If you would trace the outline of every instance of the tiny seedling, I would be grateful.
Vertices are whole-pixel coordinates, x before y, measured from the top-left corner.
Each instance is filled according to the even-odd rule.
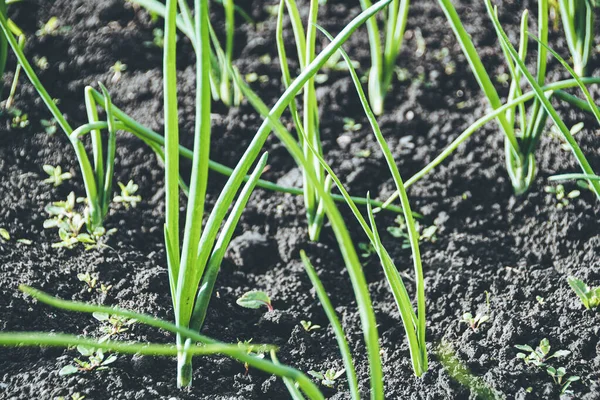
[[[567,193],[563,185],[559,184],[555,186],[545,186],[544,190],[547,193],[554,194],[557,202],[556,207],[560,209],[566,206],[570,203],[570,200],[576,198],[580,196],[580,190],[573,190]]]
[[[0,238],[1,238],[5,241],[9,241],[11,237],[9,232],[4,228],[0,228]]]
[[[583,281],[573,276],[569,276],[567,280],[572,289],[577,295],[586,309],[592,309],[597,308],[600,304],[600,286],[591,288]]]
[[[100,287],[98,289],[99,292],[103,294],[107,294],[108,292],[112,287],[112,285],[105,285],[104,283],[100,283]]]
[[[138,185],[133,182],[134,181],[130,179],[126,186],[121,182],[117,182],[121,190],[121,194],[115,196],[113,201],[117,203],[122,203],[127,210],[130,206],[135,208],[140,201],[141,203],[141,196],[135,194],[138,190]]]
[[[153,40],[151,41],[144,42],[144,46],[150,47],[154,46],[160,49],[164,48],[164,33],[163,29],[158,28],[154,28],[156,29],[153,29]]]
[[[40,37],[51,36],[58,36],[58,35],[69,31],[71,27],[65,26],[61,26],[59,21],[57,17],[53,15],[46,23],[42,24],[36,32],[36,36]]]
[[[56,187],[61,185],[64,181],[72,178],[74,176],[69,172],[63,172],[60,166],[43,165],[43,170],[50,176],[42,181],[45,183],[52,184]]]
[[[544,305],[545,303],[546,302],[544,297],[537,295],[536,298],[537,302],[541,305]]]
[[[111,81],[114,83],[120,80],[121,77],[123,73],[127,69],[127,65],[123,63],[120,61],[116,61],[110,68],[110,70],[113,74]]]
[[[106,313],[95,312],[91,315],[97,320],[104,323],[99,329],[104,335],[99,339],[100,342],[104,342],[108,340],[112,337],[125,332],[129,330],[129,326],[137,322],[135,319],[127,318],[122,316],[114,315],[110,315]]]
[[[49,136],[53,136],[57,131],[58,127],[57,126],[56,120],[53,118],[49,120],[43,119],[40,122],[45,131]]]
[[[559,350],[550,355],[551,347],[547,338],[543,338],[535,349],[528,345],[515,345],[516,348],[525,352],[526,353],[521,352],[517,353],[517,358],[522,359],[526,365],[533,365],[537,367],[545,367],[547,361],[553,358],[558,358],[570,355],[572,353],[568,350]]]
[[[45,56],[41,57],[34,57],[34,62],[37,67],[41,70],[47,70],[49,67],[50,66],[48,60]]]
[[[235,301],[237,304],[245,308],[257,309],[262,306],[266,306],[269,311],[273,311],[273,309],[270,298],[266,293],[259,291],[251,291],[246,293]]]
[[[265,357],[265,353],[269,350],[263,345],[254,345],[251,343],[253,339],[252,338],[247,340],[243,341],[238,340],[238,347],[246,349],[248,355],[251,355],[260,359],[262,359]],[[245,371],[245,375],[247,375],[249,371],[249,365],[246,361],[244,364]]]
[[[320,329],[321,327],[320,325],[314,324],[310,321],[302,320],[299,322],[306,332],[311,332],[309,331]]]
[[[30,122],[28,118],[28,114],[27,113],[23,113],[22,110],[14,108],[10,108],[9,112],[13,117],[11,121],[11,127],[17,129],[22,129],[28,126]]]
[[[467,312],[463,314],[462,318],[462,322],[467,323],[471,329],[475,332],[477,332],[481,324],[485,323],[486,322],[490,319],[490,315],[486,315],[476,314],[474,317],[471,313]]]
[[[90,292],[95,288],[98,282],[98,278],[97,276],[93,276],[88,272],[84,273],[78,273],[76,277],[80,280],[78,281],[84,282],[87,286],[87,291]]]
[[[45,208],[50,218],[45,221],[43,225],[45,229],[57,228],[61,241],[52,244],[52,248],[65,248],[72,249],[79,243],[83,244],[86,250],[106,246],[103,242],[104,239],[116,232],[116,229],[107,230],[103,227],[96,227],[91,233],[81,233],[83,226],[89,223],[89,215],[85,209],[83,215],[75,211],[76,202],[82,202],[86,200],[81,198],[76,199],[75,195],[72,191],[65,201],[53,202]]]
[[[367,242],[360,242],[358,245],[360,252],[360,256],[365,259],[369,258],[370,257],[375,254],[376,254],[376,251],[374,247],[371,242],[365,243]]]
[[[549,366],[546,371],[552,378],[555,384],[559,386],[561,390],[560,395],[570,393],[568,389],[571,384],[576,381],[580,380],[580,376],[572,376],[566,377],[566,371],[564,367],[561,367],[557,369],[553,367]]]
[[[88,358],[88,360],[83,360],[76,358],[73,360],[76,365],[70,364],[65,366],[59,371],[59,375],[62,376],[75,374],[79,372],[99,371],[109,369],[108,365],[111,364],[117,360],[117,355],[111,355],[106,358],[102,349],[96,349],[80,345],[76,348],[81,355]]]
[[[321,384],[326,387],[333,388],[337,379],[345,373],[345,369],[343,368],[338,371],[332,368],[333,369],[328,369],[324,372],[317,372],[312,370],[308,371],[308,374],[321,381]]]
[[[342,119],[344,123],[343,127],[345,132],[354,132],[358,131],[362,128],[362,124],[358,123],[356,123],[354,119],[346,117]]]
[[[402,248],[406,249],[410,248],[410,242],[408,233],[406,229],[406,225],[403,216],[400,215],[396,217],[395,221],[397,225],[388,227],[387,229],[390,234],[394,237],[402,239]],[[415,220],[415,227],[419,235],[419,241],[434,243],[438,240],[436,235],[438,227],[435,225],[426,226]],[[417,213],[413,213],[413,218],[423,219],[422,215]]]

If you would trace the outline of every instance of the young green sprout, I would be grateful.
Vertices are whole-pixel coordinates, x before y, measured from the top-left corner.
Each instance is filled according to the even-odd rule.
[[[558,0],[559,9],[566,39],[573,61],[573,68],[578,75],[583,76],[592,50],[594,39],[594,25],[596,9],[600,3],[595,0]]]
[[[560,367],[556,369],[550,365],[546,370],[546,371],[552,378],[555,384],[559,386],[561,390],[560,391],[560,395],[566,394],[571,392],[568,389],[572,383],[580,380],[580,376],[572,376],[566,377],[566,371],[564,367]]]
[[[127,69],[127,65],[118,60],[110,67],[110,71],[111,71],[113,75],[112,74],[111,82],[115,83],[121,79],[122,75]]]
[[[381,115],[384,110],[384,99],[390,87],[396,68],[396,62],[401,49],[406,25],[408,17],[409,0],[394,0],[388,7],[384,16],[384,41],[383,45],[381,44],[380,33],[376,19],[371,19],[367,24],[369,38],[371,59],[371,67],[368,80],[368,89],[369,101],[373,110],[376,115]],[[371,6],[371,0],[360,0],[361,6],[365,9]],[[417,46],[422,49],[422,45]]]
[[[585,308],[589,310],[597,308],[600,304],[600,286],[591,288],[583,281],[573,276],[569,276],[567,280],[572,289],[577,295],[580,299]]]
[[[266,346],[260,345],[256,345],[252,344],[253,338],[243,341],[238,341],[238,346],[246,349],[246,354],[250,355],[259,359],[263,359],[265,357],[265,353],[269,350]],[[244,365],[245,371],[245,375],[248,375],[249,371],[249,363],[245,361]]]
[[[271,304],[271,301],[269,297],[266,293],[259,291],[251,291],[246,293],[236,300],[236,303],[240,306],[245,308],[256,309],[264,306],[267,307],[268,311],[272,311],[274,310]]]
[[[69,172],[63,172],[60,166],[43,165],[43,170],[50,176],[42,181],[45,183],[52,184],[56,187],[61,185],[64,181],[72,178],[72,174]]]
[[[104,324],[98,329],[104,334],[99,340],[100,342],[104,342],[112,338],[112,337],[128,331],[130,326],[136,322],[138,322],[134,319],[128,318],[117,315],[111,315],[107,313],[95,312],[91,315],[96,319]]]
[[[98,281],[98,277],[97,276],[93,276],[88,272],[84,273],[78,273],[77,276],[78,280],[85,283],[87,286],[87,291],[90,292],[95,288]]]
[[[358,123],[356,123],[354,119],[348,117],[344,117],[343,120],[344,123],[343,128],[345,132],[354,132],[358,131],[362,128],[362,124]]]
[[[44,119],[40,120],[40,122],[45,131],[49,136],[53,136],[57,131],[58,127],[57,126],[56,120],[53,118],[49,120]]]
[[[4,240],[5,241],[9,241],[11,238],[10,233],[4,228],[0,228],[0,238]]]
[[[108,369],[108,366],[117,360],[117,356],[113,354],[106,358],[102,349],[97,349],[80,345],[77,346],[77,350],[83,357],[87,357],[87,360],[82,360],[78,358],[74,358],[75,365],[71,364],[64,366],[59,372],[60,376],[70,375],[82,372],[99,371]]]
[[[23,112],[22,110],[14,108],[9,108],[9,112],[13,117],[11,121],[11,127],[17,129],[22,129],[28,126],[29,124],[28,114]]]
[[[56,36],[63,33],[67,32],[70,28],[66,26],[61,26],[59,20],[56,16],[52,16],[46,23],[40,25],[40,28],[36,32],[36,36],[40,37],[49,36]]]
[[[345,373],[345,369],[343,368],[339,370],[333,369],[327,369],[326,371],[322,372],[313,371],[313,370],[308,371],[308,374],[312,376],[320,381],[322,385],[330,388],[334,387],[337,379]]]
[[[315,324],[314,325],[311,321],[301,320],[300,323],[303,328],[306,332],[308,332],[322,328],[320,327],[322,326]]]
[[[470,313],[468,312],[463,314],[462,318],[462,322],[467,323],[471,329],[476,333],[479,329],[480,325],[486,322],[490,319],[490,315],[483,315],[477,314],[474,316]]]
[[[544,187],[544,191],[547,193],[554,194],[557,202],[556,207],[561,209],[567,206],[570,202],[570,200],[576,198],[580,196],[580,190],[574,190],[567,192],[562,184],[559,184],[555,186],[548,186],[550,185]]]
[[[360,256],[365,259],[369,258],[373,255],[377,253],[376,250],[371,242],[361,242],[357,245],[360,251]]]
[[[117,203],[122,203],[127,210],[130,206],[134,208],[138,205],[136,204],[142,201],[141,196],[135,194],[139,189],[138,185],[133,182],[133,180],[129,180],[126,186],[121,182],[117,182],[121,190],[121,194],[114,197],[113,201]]]
[[[74,392],[70,397],[69,400],[84,400],[87,397],[83,395],[82,395],[78,392]],[[60,396],[56,399],[59,400],[68,400],[68,399],[63,396]]]
[[[526,365],[532,365],[536,367],[545,367],[548,360],[555,358],[559,358],[567,356],[571,354],[571,352],[567,350],[559,350],[550,355],[551,347],[547,338],[541,340],[539,345],[535,349],[528,345],[515,345],[516,348],[525,352],[526,353],[521,352],[517,353],[517,358],[522,359]]]

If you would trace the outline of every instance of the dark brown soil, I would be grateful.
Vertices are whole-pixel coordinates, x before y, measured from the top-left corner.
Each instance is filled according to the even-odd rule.
[[[558,139],[546,134],[538,152],[539,176],[527,196],[514,197],[504,166],[502,136],[492,123],[459,148],[454,156],[408,191],[414,209],[425,216],[425,223],[438,225],[437,241],[421,244],[426,283],[430,369],[421,379],[413,376],[400,317],[378,262],[365,258],[364,266],[377,314],[385,371],[387,399],[465,399],[477,396],[455,381],[439,362],[435,349],[444,340],[473,374],[510,399],[558,399],[559,391],[545,371],[527,367],[516,356],[515,344],[535,345],[547,337],[554,349],[569,349],[573,354],[557,363],[583,379],[572,385],[575,399],[600,399],[599,316],[584,309],[566,282],[567,275],[576,275],[592,285],[600,284],[598,209],[595,197],[587,191],[560,210],[555,199],[543,190],[551,174],[578,171],[572,155],[560,149]],[[121,306],[172,320],[163,241],[163,171],[152,152],[131,135],[118,136],[116,180],[138,182],[143,202],[135,209],[114,208],[105,225],[119,229],[104,250],[53,250],[56,232],[43,229],[44,206],[73,192],[84,195],[75,155],[62,132],[49,137],[38,121],[49,117],[35,90],[22,78],[15,105],[30,115],[31,125],[24,129],[10,128],[10,117],[2,116],[0,134],[0,225],[11,233],[13,240],[0,243],[0,331],[48,331],[99,336],[98,323],[89,315],[61,312],[26,298],[16,288],[22,282],[60,297]],[[308,333],[298,324],[305,319],[326,327],[328,323],[299,260],[299,249],[305,249],[316,266],[342,320],[355,355],[364,398],[368,398],[368,369],[353,295],[332,231],[326,227],[319,245],[307,240],[302,198],[257,189],[242,218],[220,274],[204,333],[224,341],[250,340],[281,346],[280,360],[304,371],[342,367],[332,330],[324,328]],[[143,46],[163,22],[152,22],[147,13],[121,0],[58,0],[24,2],[10,7],[10,16],[28,33],[27,57],[47,57],[50,67],[39,75],[73,125],[84,123],[83,88],[98,81],[106,83],[116,104],[142,123],[160,132],[162,128],[161,49]],[[408,72],[408,80],[395,82],[380,123],[405,179],[420,169],[487,109],[485,102],[436,1],[412,3],[407,38],[398,64]],[[78,354],[74,349],[1,349],[0,354],[0,399],[53,399],[79,392],[89,399],[288,399],[283,382],[253,369],[246,376],[243,364],[224,358],[196,358],[193,387],[181,392],[175,386],[175,360],[121,355],[109,370],[60,378],[58,371]],[[318,87],[325,156],[353,194],[386,198],[394,187],[346,72],[328,71],[329,79]],[[240,24],[236,40],[236,62],[242,72],[269,76],[269,81],[252,85],[269,104],[282,93],[274,41],[275,21],[262,1],[237,1],[259,24]],[[233,167],[262,121],[247,104],[231,109],[214,104],[212,158]],[[456,6],[493,76],[506,72],[491,26],[480,1],[464,1]],[[181,38],[179,55],[182,141],[190,146],[193,126],[194,60],[188,40]],[[289,185],[300,185],[299,172],[281,144],[272,136],[266,146],[270,153],[270,169],[263,177]],[[577,137],[591,164],[600,169],[600,139],[594,119],[561,106],[558,110],[570,125],[583,120],[586,128]],[[361,10],[356,4],[330,0],[320,16],[321,23],[334,34]],[[246,310],[234,304],[237,297],[251,288],[269,292],[276,311]],[[397,239],[383,231],[384,240],[412,291],[410,254]],[[499,5],[503,23],[514,40],[521,10],[536,3],[507,1]],[[369,60],[366,30],[360,29],[345,47],[366,73]],[[174,336],[135,324],[121,339],[171,343]],[[57,189],[42,183],[44,164],[60,165],[76,175]],[[485,311],[485,292],[490,293],[490,320],[476,333],[459,321],[464,312]],[[56,15],[71,30],[52,37],[35,37],[37,25]],[[97,273],[102,283],[114,285],[106,295],[88,291],[75,275],[81,272]],[[351,144],[340,146],[344,117],[352,117],[364,127],[351,135]],[[128,66],[118,83],[112,82],[110,68],[118,59]],[[335,389],[322,389],[329,398],[346,399],[344,378]],[[562,55],[568,54],[562,34],[553,32],[552,44]],[[342,207],[357,243],[365,240],[346,208]],[[210,204],[225,180],[217,174],[211,177]],[[380,228],[395,225],[392,212],[377,215]],[[553,64],[548,81],[569,77]],[[589,71],[599,75],[598,54],[594,52]],[[416,52],[421,35],[427,47],[423,55]],[[219,5],[214,5],[215,21],[222,21]],[[34,241],[30,246],[14,241],[19,237]],[[355,155],[369,149],[369,158]]]

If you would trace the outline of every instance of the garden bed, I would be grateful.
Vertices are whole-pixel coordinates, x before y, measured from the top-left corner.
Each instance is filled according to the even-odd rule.
[[[597,199],[587,190],[560,209],[555,196],[544,191],[549,176],[578,170],[575,160],[554,135],[544,135],[538,154],[538,178],[528,193],[515,197],[504,164],[503,136],[494,122],[477,132],[436,170],[408,189],[412,208],[425,216],[420,223],[437,226],[434,240],[421,242],[426,287],[429,370],[421,379],[413,375],[403,325],[376,255],[362,259],[377,318],[385,372],[386,399],[460,399],[475,395],[443,366],[435,349],[447,342],[471,373],[508,398],[531,399],[559,398],[559,390],[545,371],[524,365],[514,345],[535,345],[546,337],[553,348],[572,351],[558,364],[582,379],[571,386],[576,399],[600,399],[599,314],[585,310],[566,280],[572,274],[592,285],[600,283],[600,242]],[[14,106],[28,114],[30,125],[21,129],[11,127],[11,116],[0,120],[0,227],[10,232],[11,241],[0,241],[0,331],[54,331],[99,337],[98,321],[86,314],[64,312],[30,300],[16,288],[23,283],[63,298],[119,306],[173,320],[163,238],[164,211],[163,168],[151,150],[130,134],[117,136],[116,181],[136,181],[143,201],[136,208],[113,207],[105,226],[118,229],[105,248],[61,250],[50,247],[57,239],[56,231],[43,229],[47,204],[84,191],[74,152],[61,132],[49,136],[39,122],[50,117],[34,89],[22,76]],[[349,338],[366,399],[368,368],[353,292],[332,231],[326,224],[318,244],[308,241],[302,197],[256,189],[243,215],[219,275],[203,333],[226,342],[252,341],[279,345],[279,360],[304,371],[342,367],[337,344],[298,255],[302,248],[308,253],[328,291]],[[162,51],[149,43],[162,21],[153,22],[145,11],[121,0],[54,0],[11,5],[10,15],[28,35],[27,57],[46,57],[50,66],[39,77],[75,127],[86,121],[82,88],[100,81],[107,85],[114,103],[146,126],[162,132]],[[488,108],[437,2],[414,2],[411,6],[406,39],[399,61],[405,80],[395,82],[379,124],[406,179],[426,165]],[[289,399],[283,381],[226,358],[195,357],[193,388],[182,391],[176,388],[175,359],[120,355],[108,370],[61,377],[57,372],[78,355],[74,349],[0,349],[0,399],[53,399],[79,392],[88,399]],[[386,199],[395,189],[346,71],[327,71],[327,79],[318,85],[324,155],[352,194]],[[236,33],[236,64],[242,73],[269,77],[251,84],[269,105],[282,93],[275,41],[275,19],[262,1],[237,1],[258,24],[239,23]],[[213,106],[211,159],[233,167],[263,120],[245,102],[239,107]],[[507,73],[498,44],[483,4],[474,0],[456,6],[492,77]],[[188,146],[193,142],[194,58],[190,42],[181,36],[178,60],[182,143]],[[275,136],[268,139],[269,169],[262,177],[286,186],[301,186],[301,173]],[[584,120],[585,129],[576,136],[591,165],[600,168],[600,135],[594,118],[566,108],[557,108],[569,126]],[[330,0],[318,16],[325,29],[335,33],[361,11],[359,6]],[[410,251],[384,229],[381,237],[404,277],[413,275]],[[237,297],[254,288],[270,294],[275,311],[249,310],[236,305]],[[367,32],[362,27],[344,47],[365,73],[369,60]],[[120,338],[172,344],[175,336],[136,323]],[[508,0],[499,6],[504,29],[515,39],[522,5]],[[44,184],[43,164],[60,165],[75,176],[57,188]],[[56,36],[36,37],[36,29],[54,15],[69,29]],[[77,273],[97,274],[99,282],[113,286],[105,293],[87,289]],[[476,332],[460,320],[466,312],[490,315]],[[356,243],[367,241],[346,206],[340,206]],[[208,202],[212,205],[225,179],[214,173],[210,178]],[[335,389],[321,388],[329,398],[347,399],[343,376]],[[554,49],[563,55],[568,52],[561,32],[551,32]],[[379,227],[395,226],[395,213],[387,211],[377,215]],[[548,82],[568,78],[568,73],[552,62]],[[344,117],[354,118],[363,128],[345,133]],[[110,68],[117,60],[128,66],[118,81]],[[588,66],[592,77],[600,74],[597,51]],[[323,327],[306,333],[299,321],[310,321]],[[220,8],[214,5],[216,28],[222,30]],[[16,242],[20,237],[33,241],[31,245]],[[409,293],[415,292],[411,281],[407,280]]]

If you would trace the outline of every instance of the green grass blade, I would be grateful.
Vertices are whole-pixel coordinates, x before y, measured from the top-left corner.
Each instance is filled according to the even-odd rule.
[[[600,181],[600,176],[596,175],[592,175],[577,173],[571,173],[569,174],[565,174],[555,175],[548,178],[550,181],[569,180],[575,180],[580,179],[591,180]]]
[[[366,345],[371,375],[371,399],[376,400],[383,399],[384,392],[383,387],[383,377],[381,357],[379,350],[379,336],[366,281],[352,240],[343,219],[331,197],[324,187],[320,185],[317,177],[310,167],[310,161],[306,160],[302,149],[281,123],[269,112],[267,107],[258,96],[254,94],[238,74],[233,74],[244,95],[257,111],[266,118],[265,122],[271,126],[278,137],[286,147],[298,165],[304,168],[308,178],[314,186],[320,197],[323,201],[325,210],[339,245],[352,285],[358,308]]]
[[[113,104],[113,112],[115,116],[124,125],[119,128],[126,130],[142,140],[154,143],[159,146],[164,146],[164,137],[141,124],[136,121]],[[281,186],[266,180],[259,179],[257,186],[264,189],[297,195],[303,195],[304,191],[300,188],[294,188]],[[227,176],[231,176],[234,170],[231,168],[211,160],[209,163],[209,168],[218,173]],[[193,152],[180,144],[179,148],[180,156],[190,160],[193,158]],[[92,89],[92,93],[95,100],[101,104],[104,103],[104,97],[98,92]],[[367,199],[363,197],[357,197],[353,196],[352,199],[356,204],[367,205]],[[371,205],[378,207],[382,206],[383,202],[371,199]],[[385,209],[398,213],[402,211],[399,207],[392,206]],[[341,202],[345,201],[342,196],[333,194],[334,201]],[[243,180],[247,181],[250,176],[246,176]],[[107,127],[104,124],[102,128]]]
[[[322,307],[325,312],[334,332],[338,346],[344,365],[352,400],[360,400],[360,394],[357,379],[351,352],[342,326],[337,316],[333,306],[319,277],[304,250],[300,250],[300,255],[306,271],[316,292]]]
[[[475,132],[489,122],[493,120],[501,113],[506,112],[509,108],[513,108],[523,102],[529,101],[537,96],[536,92],[530,91],[480,118],[472,124],[466,129],[447,147],[432,161],[405,182],[405,187],[409,187],[424,177],[440,164],[457,149],[459,145],[466,141]],[[580,100],[561,91],[561,89],[571,88],[578,85],[574,78],[553,83],[542,87],[542,92],[552,91],[556,94],[561,94],[561,98],[565,97],[569,101],[578,101],[578,106],[582,108],[589,107],[586,102]],[[381,209],[385,209],[394,201],[398,198],[398,192],[396,191],[386,200],[385,200]],[[589,84],[600,84],[600,78],[583,78],[582,81]],[[375,209],[374,212],[379,212],[380,209]]]
[[[186,328],[180,327],[174,324],[148,315],[115,307],[102,306],[79,302],[63,300],[51,296],[41,291],[24,285],[20,285],[19,289],[37,300],[54,307],[71,311],[89,313],[99,312],[111,315],[118,315],[123,317],[136,319],[138,322],[174,333],[178,333],[195,341],[209,345],[225,345],[223,343],[193,331]],[[305,374],[293,368],[281,365],[277,366],[266,360],[258,358],[248,354],[246,349],[238,348],[238,352],[232,352],[229,356],[243,362],[253,366],[266,372],[280,376],[286,376],[298,383],[304,392],[312,399],[319,400],[324,398],[320,391]]]
[[[255,187],[257,182],[267,163],[268,153],[264,153],[250,177],[249,181],[245,184],[226,221],[223,227],[220,235],[214,247],[206,268],[202,277],[202,283],[197,294],[194,308],[190,324],[191,330],[200,331],[203,325],[206,314],[223,258],[240,218]]]
[[[167,0],[165,12],[165,27],[164,32],[165,36],[163,68],[165,142],[165,225],[166,237],[170,240],[165,249],[170,252],[167,256],[171,279],[179,276],[179,192],[178,188],[179,170],[179,133],[176,64],[176,32],[177,0]],[[170,282],[172,287],[179,288],[179,281]]]
[[[99,192],[104,189],[100,182],[103,182],[105,174],[104,173],[104,164],[102,142],[100,129],[96,129],[92,131],[91,139],[96,182],[98,182],[98,190]],[[84,95],[85,105],[89,123],[96,123],[100,121],[98,115],[97,104],[92,94],[93,88],[87,85],[84,91]],[[106,100],[103,96],[103,103],[106,104]]]
[[[102,220],[108,214],[108,210],[111,202],[112,188],[114,169],[116,146],[116,123],[112,111],[110,96],[105,86],[99,83],[105,99],[105,108],[107,115],[107,123],[109,135],[105,166],[106,166],[106,173],[104,178],[102,181],[98,181],[98,188],[102,187],[101,182],[103,182],[103,188],[101,194],[100,206],[102,210]]]
[[[475,77],[493,109],[497,109],[501,106],[501,102],[496,90],[481,60],[469,35],[466,31],[451,1],[452,0],[438,0],[470,65]],[[513,128],[508,122],[503,114],[499,114],[498,119],[500,126],[510,142],[514,151],[518,152],[519,146],[513,131]]]
[[[286,377],[281,377],[292,399],[293,400],[304,400],[305,398],[304,397],[297,388],[292,380]],[[271,351],[270,354],[272,361],[275,365],[281,365],[279,362],[275,351]]]

